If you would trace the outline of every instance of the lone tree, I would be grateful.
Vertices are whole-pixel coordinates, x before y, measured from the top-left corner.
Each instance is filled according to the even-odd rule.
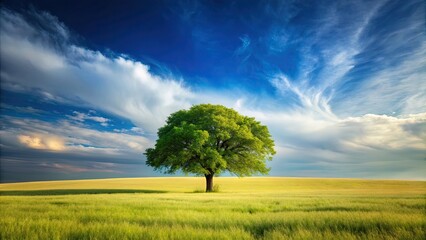
[[[256,173],[266,174],[270,171],[266,166],[266,160],[271,160],[275,153],[273,141],[267,127],[262,125],[253,118],[243,116],[234,110],[220,105],[203,104],[192,107],[188,110],[180,110],[170,115],[167,120],[166,125],[158,130],[158,139],[154,148],[146,149],[147,164],[155,169],[168,173],[174,173],[180,169],[185,173],[192,173],[206,176],[206,192],[211,192],[213,188],[213,177],[225,171],[231,172],[239,176],[249,176]]]

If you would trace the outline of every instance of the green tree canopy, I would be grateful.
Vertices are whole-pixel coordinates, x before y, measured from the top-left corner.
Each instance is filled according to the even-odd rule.
[[[147,164],[155,169],[168,173],[174,173],[180,169],[185,173],[192,173],[206,176],[206,191],[212,191],[213,183],[213,176],[226,171],[241,176],[248,176],[257,173],[266,174],[270,171],[266,166],[266,160],[271,160],[275,153],[273,141],[267,127],[262,125],[253,118],[244,116],[232,109],[220,105],[203,104],[194,106],[188,110],[181,110],[170,115],[165,125],[158,130],[158,139],[154,148],[146,149]]]

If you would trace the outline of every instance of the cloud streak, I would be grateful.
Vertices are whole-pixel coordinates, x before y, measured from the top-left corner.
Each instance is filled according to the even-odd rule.
[[[108,126],[108,122],[112,121],[111,120],[106,118],[97,116],[93,116],[89,110],[89,113],[87,114],[76,111],[73,112],[74,115],[68,116],[71,119],[76,121],[83,122],[87,120],[89,120],[100,123],[100,125],[105,126],[105,127]]]

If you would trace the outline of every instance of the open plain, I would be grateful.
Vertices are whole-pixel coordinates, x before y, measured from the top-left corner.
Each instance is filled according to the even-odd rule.
[[[419,181],[291,178],[265,177],[235,178],[221,177],[214,179],[220,190],[216,193],[202,193],[205,183],[203,178],[181,177],[177,178],[142,178],[56,181],[0,184],[0,239],[7,239],[348,239],[424,239],[426,224],[425,209],[426,181]]]

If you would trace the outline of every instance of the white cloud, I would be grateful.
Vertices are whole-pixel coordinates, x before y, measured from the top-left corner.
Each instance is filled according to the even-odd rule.
[[[387,178],[393,178],[397,175],[402,178],[425,178],[419,169],[426,170],[426,164],[424,164],[424,152],[426,152],[426,113],[406,115],[395,117],[383,115],[368,114],[360,117],[352,117],[332,120],[307,112],[303,113],[299,111],[289,112],[270,112],[259,110],[251,110],[246,107],[240,110],[244,114],[255,117],[268,126],[276,143],[277,155],[271,163],[272,169],[271,173],[275,175],[308,176],[325,176]]]
[[[194,95],[180,80],[163,78],[149,72],[149,66],[125,57],[108,57],[99,52],[74,45],[68,41],[67,36],[60,24],[51,32],[47,32],[27,22],[23,16],[6,10],[1,10],[1,25],[2,31],[0,37],[1,42],[0,49],[2,57],[1,77],[5,87],[11,90],[21,89],[28,91],[37,91],[58,101],[65,101],[83,106],[91,105],[101,110],[129,119],[135,124],[141,126],[152,132],[162,125],[169,114],[179,109],[190,106],[190,101]],[[35,14],[39,19],[41,24],[50,26],[53,17],[46,13]],[[64,42],[56,49],[54,42],[58,32]],[[92,118],[95,122],[101,120]],[[60,98],[53,98],[60,95]]]
[[[40,136],[39,134],[35,135],[18,135],[18,138],[19,142],[28,147],[36,149],[44,149],[49,150],[60,151],[64,149],[65,147],[62,139],[58,137],[54,136],[44,135]]]
[[[145,133],[143,129],[139,127],[133,127],[132,126],[131,131],[139,134],[144,134]]]
[[[426,132],[419,132],[415,133],[407,130],[412,126],[420,125],[426,128],[426,113],[419,114],[413,114],[405,116],[394,117],[385,115],[368,114],[361,117],[349,118],[345,119],[340,122],[340,126],[350,129],[357,129],[358,135],[352,136],[350,142],[352,147],[357,146],[363,148],[392,149],[411,149],[426,150]],[[349,132],[347,129],[345,132]]]
[[[73,112],[74,115],[67,115],[69,119],[75,120],[76,121],[83,122],[87,120],[89,120],[97,122],[101,125],[106,127],[106,126],[110,125],[107,123],[111,121],[110,119],[98,116],[93,116],[92,114],[96,113],[96,112],[92,110],[87,114],[76,111]]]

